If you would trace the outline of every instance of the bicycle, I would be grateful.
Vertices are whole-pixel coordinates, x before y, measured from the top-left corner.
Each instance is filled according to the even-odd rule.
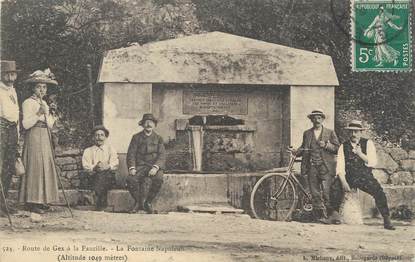
[[[258,219],[284,221],[290,221],[292,213],[296,208],[299,200],[301,200],[302,209],[309,212],[312,211],[311,196],[300,183],[293,171],[293,167],[298,153],[294,153],[290,150],[290,160],[287,168],[277,168],[272,170],[266,171],[267,174],[260,178],[256,183],[253,188],[250,199],[250,206],[254,217]],[[298,188],[300,192],[300,198],[296,188]],[[300,149],[304,151],[309,149]]]

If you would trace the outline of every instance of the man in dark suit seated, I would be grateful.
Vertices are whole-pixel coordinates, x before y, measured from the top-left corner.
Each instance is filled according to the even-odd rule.
[[[136,213],[140,210],[144,210],[149,214],[154,213],[152,206],[152,202],[160,190],[163,182],[163,171],[165,167],[165,151],[163,139],[153,130],[157,124],[157,119],[151,114],[144,114],[142,119],[139,124],[144,130],[134,135],[129,145],[127,155],[127,164],[129,175],[126,180],[128,189],[135,201],[133,209],[129,212]],[[146,176],[151,179],[151,185],[147,197],[143,204],[144,196],[144,184]]]

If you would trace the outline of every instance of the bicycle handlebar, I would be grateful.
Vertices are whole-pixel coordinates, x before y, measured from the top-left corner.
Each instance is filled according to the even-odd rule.
[[[293,151],[293,147],[289,147],[287,151],[288,152],[290,153],[290,160],[288,166],[286,166],[272,169],[264,171],[268,173],[271,172],[291,172],[293,168],[294,164],[294,163],[297,159],[297,155],[299,151],[309,151],[312,149],[302,149],[294,150]],[[290,150],[291,148],[292,150]]]
[[[296,156],[299,152],[306,151],[311,151],[311,149],[304,148],[300,148],[296,150],[295,150],[291,147],[289,147],[287,151],[289,152],[291,156]]]
[[[289,149],[293,147],[289,147],[288,152],[289,150],[290,156],[290,161],[288,166],[288,170],[292,170],[295,160],[296,161],[298,153],[301,151],[311,151],[311,149],[301,148],[300,148],[296,150],[291,150]]]

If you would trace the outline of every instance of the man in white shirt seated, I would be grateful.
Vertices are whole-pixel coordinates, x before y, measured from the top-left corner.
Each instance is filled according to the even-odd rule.
[[[109,132],[104,126],[101,125],[94,127],[93,132],[95,145],[85,149],[82,159],[82,165],[88,176],[91,176],[96,197],[96,210],[101,211],[105,209],[107,205],[107,193],[115,183],[115,171],[117,170],[119,162],[117,152],[109,145],[105,142],[109,136]]]
[[[362,130],[366,130],[360,121],[352,120],[345,129],[350,131],[350,139],[342,144],[338,150],[338,154],[336,172],[340,180],[345,191],[350,191],[350,188],[357,188],[371,195],[375,200],[376,205],[384,220],[384,229],[393,230],[395,229],[391,222],[388,208],[387,199],[382,187],[372,174],[372,169],[377,163],[376,149],[374,144],[372,141],[362,137]]]

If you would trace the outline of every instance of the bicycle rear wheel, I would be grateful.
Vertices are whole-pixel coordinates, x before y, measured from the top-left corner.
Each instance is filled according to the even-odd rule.
[[[256,182],[251,194],[250,203],[252,212],[255,218],[266,220],[287,221],[291,219],[291,215],[295,208],[298,201],[295,188],[291,180],[290,181],[286,175],[272,173],[264,176]]]

